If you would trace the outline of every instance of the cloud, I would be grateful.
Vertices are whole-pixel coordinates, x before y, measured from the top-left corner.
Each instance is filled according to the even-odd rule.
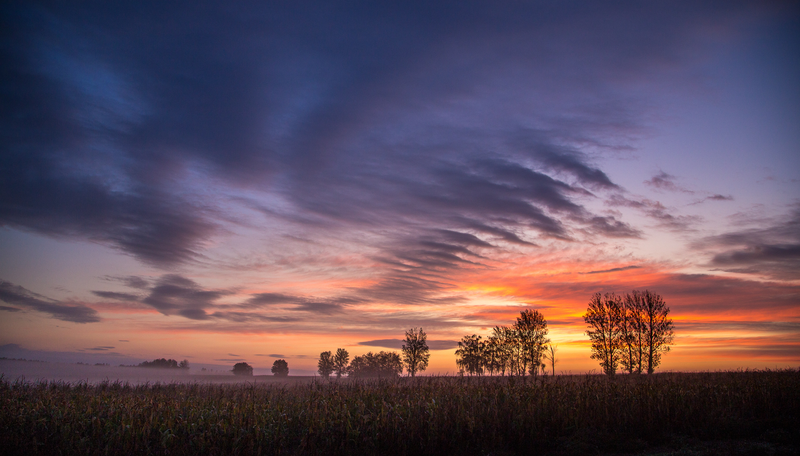
[[[87,348],[84,350],[95,351],[107,351],[112,350],[116,347],[110,346],[97,346],[99,347]]]
[[[662,203],[645,198],[639,199],[632,199],[619,194],[613,194],[605,203],[611,206],[618,206],[634,208],[640,211],[647,216],[655,220],[659,226],[672,231],[680,232],[684,232],[693,230],[695,225],[703,219],[698,216],[692,216],[673,214],[674,210],[666,207]]]
[[[18,312],[22,310],[21,309],[13,307],[5,306],[0,306],[0,311],[14,312]]]
[[[82,304],[69,304],[44,297],[12,283],[0,280],[0,300],[9,304],[31,309],[40,312],[49,314],[54,318],[64,321],[80,323],[89,323],[101,321],[96,310]]]
[[[141,298],[138,296],[133,294],[116,292],[104,291],[91,291],[95,295],[104,298],[113,299],[123,301],[139,301]]]
[[[376,340],[371,340],[358,342],[358,345],[385,348],[397,350],[401,350],[404,343],[404,341],[400,339],[380,339]],[[458,341],[444,340],[428,340],[427,344],[430,350],[448,350],[458,347]]]
[[[161,277],[149,291],[149,295],[140,301],[151,306],[165,315],[180,315],[190,319],[199,320],[209,319],[206,309],[213,307],[214,303],[222,297],[232,293],[228,290],[206,290],[193,281],[189,279],[176,274],[169,274]]]
[[[712,256],[708,266],[730,272],[760,275],[778,280],[797,280],[800,276],[800,210],[796,209],[789,214],[770,224],[761,222],[761,227],[740,230],[703,238],[693,243],[693,247],[710,253]]]
[[[637,269],[641,268],[641,266],[632,265],[630,266],[620,267],[602,270],[597,270],[585,272],[581,272],[578,274],[600,274],[612,272],[619,272],[628,270]]]
[[[732,201],[734,200],[733,196],[729,195],[714,194],[714,195],[705,198],[706,200],[721,201]]]
[[[246,15],[235,6],[194,10],[188,18],[180,7],[160,6],[160,17],[182,19],[153,22],[150,10],[119,5],[103,9],[18,4],[5,9],[2,23],[10,44],[2,49],[4,87],[1,117],[8,133],[0,171],[0,224],[52,236],[94,240],[162,269],[205,260],[211,239],[231,233],[226,227],[244,211],[244,193],[271,219],[322,231],[335,227],[356,227],[384,234],[389,245],[413,226],[494,237],[484,241],[536,245],[532,236],[569,240],[579,230],[601,237],[637,237],[639,232],[620,221],[594,215],[579,202],[589,188],[600,193],[620,189],[590,158],[589,150],[617,151],[645,129],[646,103],[637,104],[618,96],[621,89],[637,82],[653,84],[654,68],[669,75],[687,55],[685,43],[712,23],[718,28],[730,27],[743,5],[693,6],[675,10],[656,5],[631,10],[618,5],[598,10],[569,5],[518,4],[501,6],[487,4],[402,5],[353,9],[319,4],[315,15],[294,4],[248,6]],[[676,185],[664,172],[649,181],[661,189]],[[212,43],[216,52],[207,52],[198,42]],[[454,264],[453,257],[427,260]],[[202,311],[186,310],[194,318],[203,318]],[[206,192],[210,181],[217,191]]]
[[[650,179],[643,182],[647,185],[659,190],[664,190],[674,192],[679,192],[693,194],[694,192],[679,185],[675,182],[676,176],[667,173],[661,170],[659,173],[655,175]]]

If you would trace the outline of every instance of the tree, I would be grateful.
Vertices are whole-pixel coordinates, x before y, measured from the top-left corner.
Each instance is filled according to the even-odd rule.
[[[552,367],[552,375],[555,376],[556,354],[558,346],[553,344],[552,342],[548,342],[545,352],[545,356],[544,354],[545,359],[549,360]]]
[[[641,292],[635,290],[631,293],[626,294],[622,302],[620,329],[621,355],[620,360],[620,364],[630,374],[642,372],[646,349],[646,325],[644,319],[644,305],[643,296]]]
[[[376,354],[370,352],[364,355],[355,357],[349,367],[348,370],[349,375],[355,378],[378,377],[397,377],[402,373],[403,365],[399,354],[392,352],[386,352],[382,351]]]
[[[592,342],[592,359],[599,359],[605,373],[611,375],[615,373],[616,368],[619,364],[630,373],[641,373],[646,369],[650,375],[661,362],[662,355],[669,351],[674,338],[673,323],[669,316],[669,309],[660,295],[647,291],[642,292],[634,290],[623,298],[608,293],[603,297],[598,293],[593,296],[584,319],[591,328],[586,331]]]
[[[241,363],[236,363],[233,367],[232,371],[234,375],[245,376],[253,376],[253,369],[250,365],[245,362],[239,362]]]
[[[540,369],[543,364],[542,360],[545,349],[545,345],[550,341],[547,337],[548,332],[547,323],[542,314],[537,310],[525,309],[515,321],[514,328],[517,332],[518,342],[521,346],[521,353],[523,357],[521,371],[524,376],[526,365],[533,376],[537,375]]]
[[[429,360],[430,355],[426,340],[427,336],[421,327],[417,332],[416,328],[410,328],[405,335],[405,343],[402,347],[403,361],[406,368],[411,377],[415,377],[416,373],[426,370]]]
[[[152,361],[145,361],[139,364],[138,363],[138,367],[163,368],[167,368],[171,369],[176,368],[188,368],[188,362],[186,359],[179,364],[175,359],[168,359],[162,358],[160,359],[155,359]]]
[[[331,351],[325,351],[320,354],[320,358],[318,364],[318,373],[326,379],[328,379],[333,372],[335,367],[334,360]]]
[[[289,372],[288,363],[283,359],[275,360],[271,369],[272,372],[275,376],[284,377],[288,376]]]
[[[647,374],[652,374],[657,366],[661,363],[662,354],[669,351],[674,338],[673,325],[672,319],[668,316],[670,311],[663,299],[660,295],[645,290],[641,295],[643,314],[646,351]]]
[[[598,292],[591,298],[584,320],[590,326],[586,333],[591,341],[592,359],[599,360],[604,373],[608,375],[614,375],[618,366],[621,354],[620,341],[621,299],[612,293],[606,293],[604,297]]]
[[[481,340],[481,336],[472,334],[471,336],[464,336],[458,344],[458,348],[455,353],[458,358],[456,361],[459,368],[466,371],[471,375],[482,375],[484,370],[485,361],[484,359],[485,343]]]
[[[333,360],[334,364],[334,371],[336,372],[337,378],[339,378],[348,371],[349,355],[346,349],[338,348]]]

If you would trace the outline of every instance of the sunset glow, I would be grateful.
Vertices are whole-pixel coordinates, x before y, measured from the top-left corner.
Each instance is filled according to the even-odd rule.
[[[370,351],[399,350],[405,329],[423,327],[432,350],[427,374],[456,373],[455,345],[466,334],[488,335],[495,325],[510,325],[524,308],[542,311],[559,354],[557,372],[597,372],[582,318],[592,294],[648,289],[664,297],[675,325],[675,342],[659,371],[684,371],[797,367],[800,362],[800,91],[800,10],[796,2],[654,3],[602,5],[591,2],[434,2],[398,6],[272,3],[203,8],[190,4],[12,2],[2,5],[2,151],[0,155],[0,357],[125,365],[161,357],[190,360],[192,368],[226,369],[243,360],[265,375],[276,358],[287,359],[291,375],[314,375],[320,352],[343,347],[354,357]]]

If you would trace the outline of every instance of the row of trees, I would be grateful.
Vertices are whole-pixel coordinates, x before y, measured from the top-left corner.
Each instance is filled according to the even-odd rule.
[[[669,316],[669,309],[660,295],[647,291],[633,291],[623,296],[610,293],[593,295],[583,319],[588,326],[586,333],[591,341],[591,358],[598,360],[605,374],[614,375],[620,366],[629,373],[652,373],[661,362],[662,355],[670,350],[669,346],[673,343],[673,323]],[[547,322],[540,311],[527,309],[523,311],[511,326],[495,326],[487,340],[475,334],[464,337],[458,344],[456,361],[461,373],[473,375],[501,375],[520,376],[545,374],[548,362],[555,376],[557,346],[548,339]],[[405,369],[411,377],[427,369],[430,356],[426,333],[420,328],[411,328],[406,333],[401,355],[395,352],[368,353],[354,358],[351,363],[348,351],[340,347],[335,353],[327,351],[321,353],[318,363],[318,373],[327,379],[333,374],[338,378],[344,375],[356,378],[367,377],[398,377]],[[287,376],[289,371],[287,362],[281,358],[273,363],[272,372],[277,376]],[[237,375],[252,375],[252,367],[244,363],[238,363],[233,370]],[[168,362],[162,359],[152,363]]]
[[[545,361],[549,360],[554,374],[556,359],[556,348],[547,337],[548,333],[547,322],[538,310],[524,310],[512,326],[498,326],[494,328],[491,335],[484,341],[481,336],[475,334],[464,337],[459,343],[456,352],[457,364],[461,371],[472,375],[495,374],[517,376],[523,376],[527,373],[534,375],[544,371],[546,366]]]
[[[591,341],[592,359],[600,360],[600,365],[606,375],[614,375],[620,366],[629,373],[652,373],[661,362],[662,354],[669,351],[674,338],[673,323],[669,316],[669,309],[660,295],[646,290],[643,292],[635,290],[623,296],[607,293],[603,295],[596,293],[591,299],[586,313],[583,317],[589,328],[586,332]]]
[[[584,320],[588,327],[586,332],[591,342],[591,358],[598,360],[605,374],[614,375],[619,367],[632,374],[646,372],[650,374],[660,365],[663,354],[669,351],[674,338],[673,321],[669,317],[669,309],[660,295],[651,292],[635,290],[621,297],[610,292],[603,295],[596,293],[591,299]],[[547,338],[548,332],[547,323],[543,315],[537,310],[524,310],[512,326],[496,326],[487,340],[476,334],[463,337],[456,350],[457,364],[461,371],[472,375],[495,374],[516,376],[533,375],[545,372],[547,361],[555,373],[557,347]]]
[[[402,374],[404,367],[412,378],[419,372],[426,370],[430,357],[426,334],[422,328],[412,328],[406,331],[404,343],[402,347],[402,358],[397,352],[386,352],[382,351],[376,354],[370,352],[364,355],[356,356],[350,363],[348,350],[338,348],[335,355],[330,351],[322,352],[318,363],[318,373],[327,379],[335,372],[338,379],[344,374],[354,378],[375,377],[397,377]]]
[[[176,359],[168,359],[162,358],[160,359],[156,359],[152,361],[144,361],[136,366],[139,367],[157,368],[180,369],[189,369],[189,364],[188,360],[184,360],[179,363]]]

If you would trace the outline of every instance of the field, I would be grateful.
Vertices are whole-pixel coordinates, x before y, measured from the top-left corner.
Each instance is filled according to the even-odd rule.
[[[649,376],[562,376],[533,379],[428,377],[367,381],[307,381],[292,383],[181,383],[157,384],[25,382],[0,379],[0,446],[5,454],[477,454],[486,455],[547,454],[797,454],[800,450],[800,373],[794,370],[705,373],[666,373]]]

